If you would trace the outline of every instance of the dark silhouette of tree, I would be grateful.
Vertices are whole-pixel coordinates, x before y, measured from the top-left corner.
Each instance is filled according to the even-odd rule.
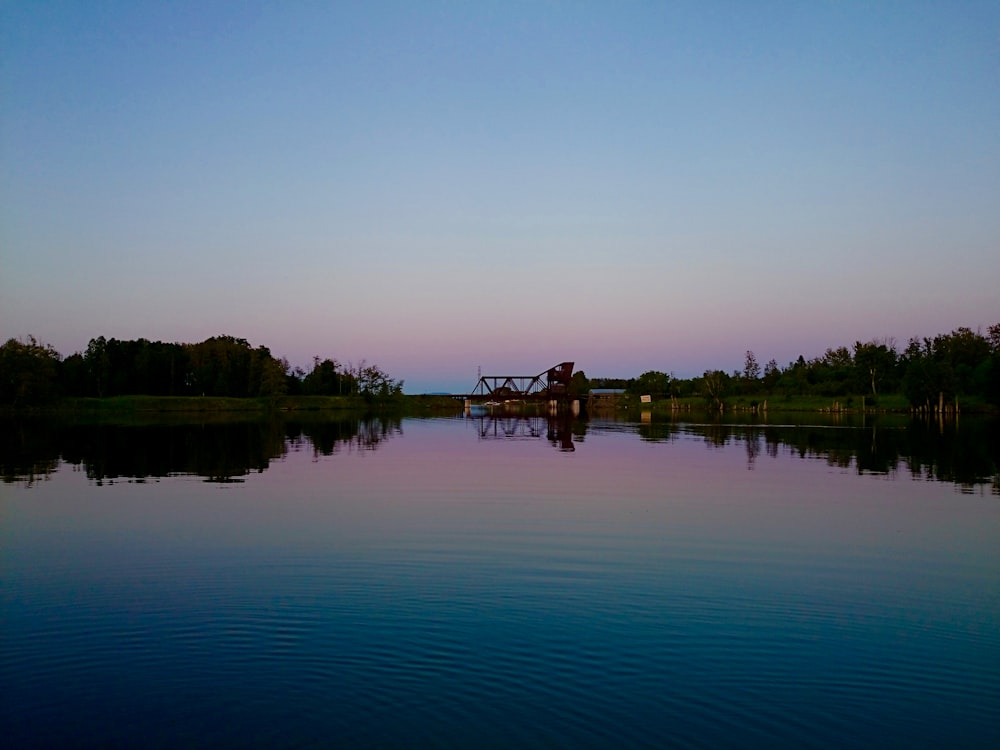
[[[776,388],[781,376],[781,371],[775,359],[771,359],[764,367],[763,384],[765,391],[772,391]]]
[[[369,400],[386,398],[401,395],[403,387],[403,380],[394,380],[384,371],[376,365],[369,365],[362,359],[354,374],[357,381],[358,393]]]
[[[751,394],[756,393],[759,389],[761,373],[760,367],[752,350],[747,350],[745,356],[744,368],[741,375],[742,381],[742,388],[744,393]]]
[[[722,406],[724,397],[727,393],[730,378],[726,373],[720,370],[714,370],[710,371],[706,371],[702,377],[702,392],[709,405],[716,408]]]
[[[855,342],[854,349],[855,387],[859,392],[864,392],[870,389],[871,395],[876,396],[880,390],[893,389],[896,384],[895,372],[897,368],[898,357],[895,346],[895,342],[890,338],[879,341],[875,340],[865,343]]]
[[[590,383],[584,371],[577,371],[573,374],[570,382],[568,391],[570,396],[575,397],[583,396],[589,393],[590,389]]]
[[[302,380],[302,392],[307,395],[354,395],[357,391],[356,378],[334,359],[320,359],[317,355],[313,361],[313,370]]]
[[[671,393],[671,375],[658,371],[647,371],[638,377],[634,383],[630,388],[630,391],[638,395],[648,395],[659,398],[668,397]]]
[[[39,343],[33,336],[29,336],[24,342],[13,338],[9,339],[0,349],[0,403],[18,406],[30,406],[47,403],[58,395],[58,366],[61,356],[49,345]]]

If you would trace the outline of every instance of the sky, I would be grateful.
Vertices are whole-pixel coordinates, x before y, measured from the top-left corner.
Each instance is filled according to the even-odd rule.
[[[1000,2],[566,2],[553,0],[486,2],[29,2],[0,0],[0,339],[35,337],[68,356],[96,337],[194,342],[216,335],[236,335],[308,369],[314,357],[379,364],[409,392],[470,391],[481,373],[531,375],[567,360],[591,377],[633,377],[652,369],[690,378],[708,369],[741,370],[747,349],[762,363],[820,356],[829,348],[890,336],[903,349],[908,339],[1000,323]]]

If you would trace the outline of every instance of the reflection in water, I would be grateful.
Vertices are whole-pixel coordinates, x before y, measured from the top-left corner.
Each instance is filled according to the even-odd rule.
[[[965,421],[946,447],[922,425],[803,426],[590,422],[435,420],[321,422],[290,413],[297,421],[149,427],[10,425],[0,453],[8,477],[17,463],[50,480],[27,487],[0,486],[0,623],[0,734],[6,747],[648,747],[961,748],[1000,747],[1000,692],[1000,504],[995,497],[958,497],[953,484],[908,481],[904,465],[934,472],[983,471],[957,462],[995,458],[995,433]],[[225,490],[182,475],[147,482],[140,477],[193,472],[222,481],[269,469]],[[897,481],[855,475],[877,469],[899,465]]]
[[[200,476],[211,482],[241,482],[250,473],[263,472],[273,461],[309,445],[317,458],[345,452],[376,450],[404,429],[399,418],[369,417],[335,421],[299,419],[225,422],[212,424],[122,425],[71,424],[42,420],[8,420],[0,426],[0,474],[5,482],[31,485],[54,472],[61,461],[82,468],[88,478],[99,484],[125,478],[142,480],[178,474]],[[538,440],[569,454],[584,444],[587,432],[635,432],[643,441],[667,443],[696,435],[715,448],[741,442],[746,452],[747,468],[752,471],[764,455],[774,459],[781,453],[825,461],[830,465],[866,474],[895,475],[904,472],[914,478],[953,482],[967,492],[985,484],[1000,495],[1000,420],[970,418],[942,424],[904,418],[858,424],[785,424],[661,421],[582,420],[569,414],[542,416],[506,415],[474,415],[465,419],[475,426],[478,440]]]
[[[389,417],[369,417],[364,419],[299,423],[289,422],[285,424],[284,431],[289,443],[294,446],[306,442],[310,443],[316,456],[330,456],[346,451],[362,450],[373,451],[379,448],[392,437],[402,432],[401,419]]]
[[[488,415],[477,415],[468,417],[469,421],[476,422],[480,440],[511,439],[537,439],[544,436],[550,444],[563,452],[575,452],[573,424],[580,424],[582,435],[586,428],[586,423],[575,418],[570,414],[542,416],[528,416],[507,414],[502,416]]]
[[[745,443],[748,469],[753,469],[760,454],[762,440],[768,456],[777,457],[783,445],[786,451],[801,458],[817,458],[839,468],[854,468],[862,474],[896,475],[903,470],[914,478],[952,482],[969,492],[977,485],[992,484],[993,493],[1000,494],[1000,422],[994,419],[967,419],[942,425],[914,419],[881,426],[876,423],[862,426],[735,424],[718,423],[702,424],[667,422],[636,425],[641,438],[649,441],[668,442],[690,434],[701,435],[709,445],[721,447],[735,441]]]
[[[18,482],[30,485],[49,476],[61,461],[83,469],[87,477],[99,485],[123,478],[143,480],[178,475],[199,476],[210,482],[241,482],[249,473],[266,471],[271,461],[282,458],[290,449],[309,443],[316,455],[329,456],[343,451],[375,450],[400,429],[399,419],[370,418],[320,422],[240,421],[206,424],[135,425],[69,424],[41,420],[11,421],[3,425],[0,440],[0,474],[6,483]]]

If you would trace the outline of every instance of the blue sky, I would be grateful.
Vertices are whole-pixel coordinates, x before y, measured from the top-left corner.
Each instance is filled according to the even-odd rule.
[[[602,3],[573,2],[149,3],[0,2],[0,337],[34,335],[68,355],[96,336],[194,342],[219,333],[239,336],[304,366],[315,356],[379,363],[411,391],[471,389],[477,373],[533,374],[568,359],[591,375],[632,377],[652,368],[690,377],[708,368],[738,369],[747,349],[780,363],[874,337],[924,336],[1000,322],[1000,5],[994,2]]]

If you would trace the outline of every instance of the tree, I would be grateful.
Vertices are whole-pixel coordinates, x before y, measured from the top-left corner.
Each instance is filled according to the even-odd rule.
[[[772,358],[765,366],[763,378],[764,387],[766,392],[772,392],[777,385],[781,377],[781,372],[776,360]]]
[[[263,352],[255,353],[246,339],[225,335],[210,338],[200,343],[187,346],[191,365],[189,376],[189,388],[194,395],[241,397],[256,396],[259,390],[259,382],[255,383],[255,376],[259,378],[259,372],[253,372],[255,355],[259,364]]]
[[[657,397],[662,397],[669,396],[671,391],[671,376],[665,373],[658,371],[647,371],[637,378],[630,390],[641,395],[649,395]]]
[[[61,386],[61,390],[65,395],[74,396],[90,396],[94,395],[85,359],[81,353],[77,352],[67,357],[59,365],[59,379]]]
[[[994,354],[1000,354],[1000,323],[992,325],[988,327],[988,337],[991,349]]]
[[[866,343],[855,342],[854,349],[854,361],[856,385],[860,391],[867,391],[869,386],[872,395],[877,396],[879,385],[892,376],[896,368],[898,357],[893,339],[887,338],[880,341],[874,339]]]
[[[288,390],[287,374],[288,370],[288,363],[284,360],[278,360],[270,356],[262,362],[260,380],[260,387],[259,392],[260,396],[273,398],[285,395]]]
[[[950,401],[954,395],[953,376],[950,367],[935,357],[933,340],[926,338],[922,340],[911,338],[903,355],[904,368],[901,384],[902,392],[913,407],[930,407],[938,402],[941,396]]]
[[[702,384],[703,394],[708,402],[713,406],[717,407],[721,406],[728,387],[729,377],[726,373],[720,370],[706,371],[702,377]]]
[[[98,398],[104,397],[110,375],[110,360],[107,348],[107,342],[104,336],[100,336],[89,341],[84,356],[86,367]]]
[[[44,403],[56,397],[58,390],[58,365],[61,357],[51,346],[39,343],[33,336],[29,336],[24,342],[10,338],[0,349],[0,402],[16,406],[31,406]]]
[[[355,382],[353,376],[346,371],[342,371],[340,363],[329,358],[321,360],[317,355],[313,359],[313,369],[302,379],[302,391],[308,395],[351,395],[354,391]]]
[[[831,396],[844,394],[850,392],[854,371],[854,363],[850,351],[844,345],[835,349],[829,348],[821,359],[812,361],[809,366],[810,371],[807,375],[815,392]]]
[[[586,395],[590,390],[590,383],[584,371],[578,371],[573,374],[570,382],[568,391],[571,396],[576,397]]]
[[[742,391],[747,394],[755,393],[758,389],[761,372],[760,367],[752,350],[747,350],[745,356],[745,362],[743,371],[740,375],[742,381]]]
[[[384,398],[401,395],[403,387],[403,380],[396,381],[376,365],[367,365],[363,359],[357,369],[355,375],[358,386],[358,392],[367,399]]]
[[[930,357],[922,357],[913,360],[908,363],[902,382],[902,390],[910,404],[917,407],[932,407],[937,404],[940,397],[949,403],[955,397],[954,375],[949,365],[936,361]]]
[[[974,376],[976,369],[989,358],[992,348],[990,340],[966,327],[960,327],[949,334],[939,335],[934,338],[931,345],[931,356],[940,365],[950,369],[953,374],[955,391],[959,393],[967,394],[977,392]]]

